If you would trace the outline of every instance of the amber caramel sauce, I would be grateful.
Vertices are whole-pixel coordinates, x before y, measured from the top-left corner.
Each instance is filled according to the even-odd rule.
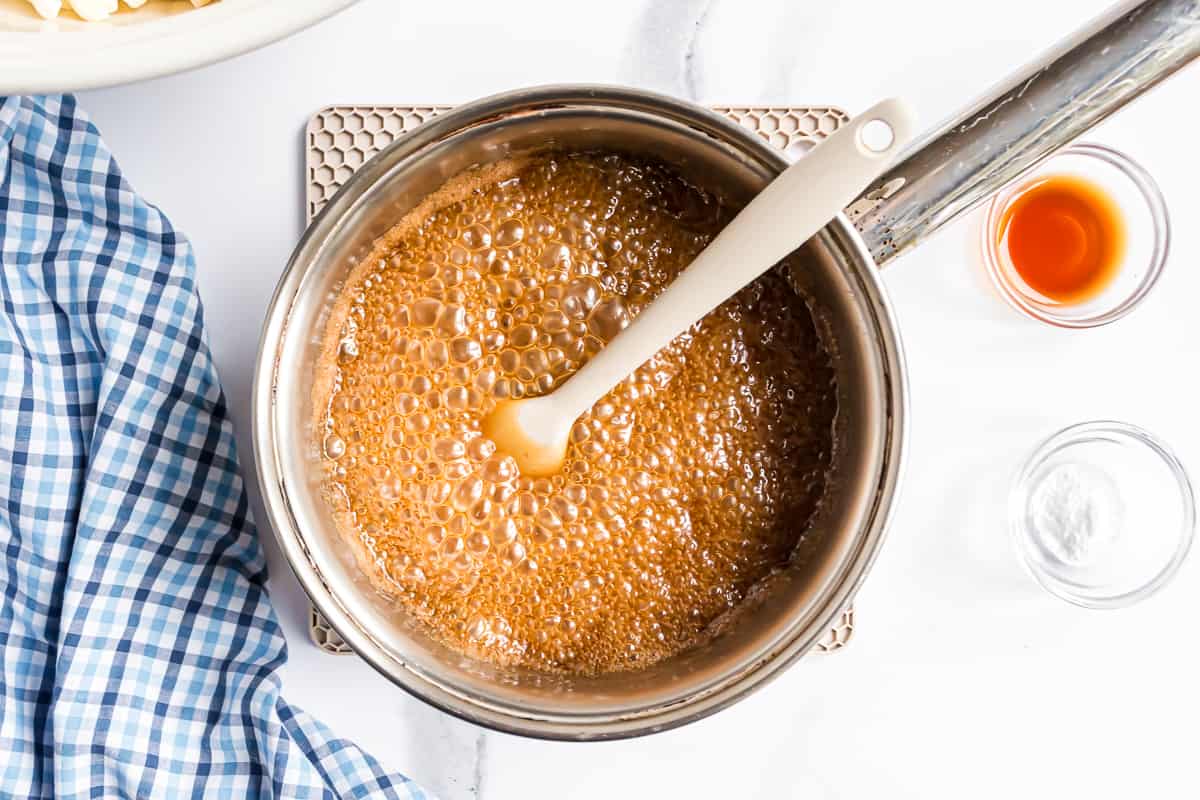
[[[1125,252],[1125,226],[1120,212],[1112,198],[1100,187],[1084,178],[1059,174],[1041,179],[1022,191],[1003,212],[998,233],[1014,270],[1026,285],[1050,301],[1065,304],[1085,303],[1105,290],[1118,271]]]
[[[398,223],[350,276],[325,334],[327,356],[315,388],[330,500],[342,535],[355,546],[367,575],[438,640],[476,658],[552,671],[599,673],[647,666],[693,645],[759,581],[786,562],[819,506],[830,466],[836,401],[835,373],[806,305],[779,269],[769,272],[688,330],[603,398],[573,426],[564,468],[547,477],[526,476],[481,432],[481,422],[500,402],[552,391],[612,339],[702,250],[731,216],[720,202],[661,165],[601,154],[569,154],[505,163],[460,176]]]

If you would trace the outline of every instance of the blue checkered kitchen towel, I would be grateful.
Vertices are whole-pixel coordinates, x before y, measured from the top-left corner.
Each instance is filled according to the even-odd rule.
[[[190,246],[159,211],[134,194],[93,126],[70,97],[0,97],[0,750],[0,798],[203,798],[424,797],[420,790],[283,700],[277,671],[286,659],[286,645],[265,591],[265,561],[248,508],[223,395],[206,344]]]

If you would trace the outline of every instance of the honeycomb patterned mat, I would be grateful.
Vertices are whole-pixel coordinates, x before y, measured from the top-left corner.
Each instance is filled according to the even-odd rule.
[[[330,106],[313,115],[306,128],[306,216],[310,222],[355,171],[378,152],[422,123],[452,108],[446,105],[390,106]],[[756,134],[768,143],[793,157],[798,157],[845,122],[849,117],[839,109],[831,107],[784,107],[716,106],[715,111]],[[315,644],[327,653],[343,655],[354,652],[315,608],[310,608],[310,634]],[[833,652],[848,644],[854,629],[854,609],[848,607],[814,649],[819,652]]]

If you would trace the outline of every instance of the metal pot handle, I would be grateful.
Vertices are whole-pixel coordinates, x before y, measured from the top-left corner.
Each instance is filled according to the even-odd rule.
[[[881,266],[1001,189],[1004,185],[1200,55],[1200,0],[1137,0],[1119,4],[1029,65],[1017,71],[979,101],[913,144],[906,155],[846,210],[862,234],[877,264]]]

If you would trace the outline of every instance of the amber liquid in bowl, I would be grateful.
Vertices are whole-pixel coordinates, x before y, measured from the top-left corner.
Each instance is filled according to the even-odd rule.
[[[998,234],[1015,272],[1029,288],[1050,301],[1063,304],[1075,304],[1085,302],[1101,294],[1117,274],[1125,252],[1125,226],[1118,206],[1104,190],[1085,178],[1067,175],[1058,175],[1039,180],[1023,190],[1008,206],[1001,216]]]
[[[601,349],[699,253],[731,216],[721,202],[662,165],[602,154],[572,154],[502,162],[458,177],[398,223],[350,277],[325,334],[328,354],[316,386],[330,500],[342,534],[358,545],[366,574],[442,642],[475,658],[545,670],[596,673],[643,667],[701,642],[713,621],[742,602],[753,585],[786,563],[821,501],[831,460],[836,391],[834,369],[804,301],[778,269],[768,273],[696,324],[609,393],[574,425],[564,469],[545,479],[526,476],[479,429],[499,401],[551,391]]]

